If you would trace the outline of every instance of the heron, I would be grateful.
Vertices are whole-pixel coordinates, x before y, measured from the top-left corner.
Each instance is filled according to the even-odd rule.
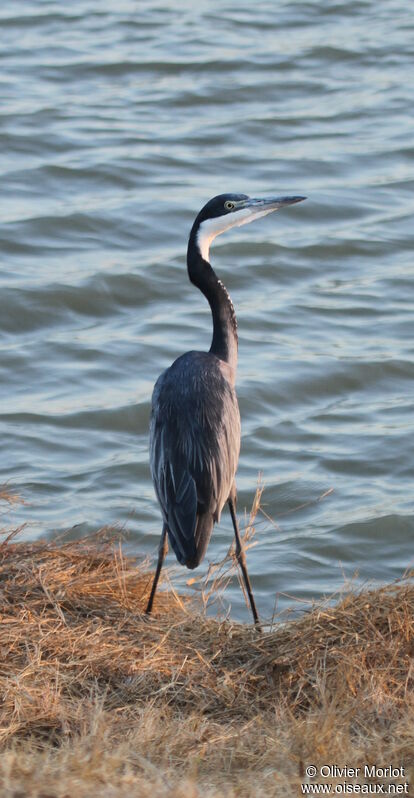
[[[213,328],[212,342],[208,352],[190,351],[180,356],[159,377],[153,390],[150,426],[150,469],[162,516],[162,529],[158,552],[158,560],[146,611],[151,613],[162,566],[170,544],[179,563],[190,569],[196,568],[204,558],[214,526],[218,522],[225,504],[229,507],[235,538],[235,555],[240,568],[255,624],[261,628],[248,572],[236,514],[236,486],[235,479],[240,449],[240,416],[235,386],[238,351],[237,321],[234,307],[227,289],[217,276],[209,260],[210,245],[217,236],[234,227],[244,225],[284,207],[305,200],[303,196],[252,198],[244,194],[227,194],[217,195],[205,204],[195,219],[189,237],[187,253],[188,280],[201,291],[210,305]]]

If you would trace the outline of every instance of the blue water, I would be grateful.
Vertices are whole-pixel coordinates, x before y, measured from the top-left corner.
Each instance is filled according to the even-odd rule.
[[[148,422],[152,386],[162,369],[186,349],[210,347],[211,319],[205,300],[187,281],[185,262],[187,236],[196,212],[213,195],[227,191],[253,194],[297,193],[309,196],[307,202],[220,237],[212,248],[212,262],[231,294],[238,314],[240,341],[238,383],[243,438],[238,477],[240,519],[251,506],[260,471],[264,482],[263,513],[257,517],[255,544],[246,555],[261,614],[337,590],[350,578],[359,583],[393,580],[413,563],[413,389],[414,364],[413,249],[414,173],[412,64],[414,51],[412,5],[404,0],[354,3],[292,2],[203,2],[199,5],[146,2],[19,2],[8,0],[1,5],[0,162],[2,201],[0,208],[0,482],[8,482],[27,502],[1,521],[5,528],[25,522],[22,538],[85,534],[107,524],[124,526],[128,552],[155,556],[161,525],[148,467]],[[231,520],[224,512],[203,566],[224,556],[232,538]],[[235,576],[225,595],[234,618],[249,618]],[[178,568],[171,578],[183,590],[190,573]]]

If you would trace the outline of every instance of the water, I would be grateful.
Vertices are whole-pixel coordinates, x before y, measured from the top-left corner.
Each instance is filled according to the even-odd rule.
[[[265,486],[263,506],[275,525],[260,516],[255,547],[248,552],[248,564],[262,615],[292,603],[287,593],[305,601],[341,587],[345,578],[384,581],[398,577],[413,561],[413,385],[414,370],[413,263],[414,162],[412,61],[414,56],[412,5],[406,0],[354,2],[218,2],[184,3],[72,0],[70,5],[44,0],[5,0],[1,7],[0,140],[1,202],[0,339],[0,482],[8,480],[27,503],[13,514],[13,523],[26,522],[23,539],[69,531],[77,537],[106,524],[125,523],[131,552],[155,555],[161,522],[149,475],[147,433],[152,386],[160,371],[185,349],[209,347],[212,323],[204,298],[187,282],[185,266],[186,239],[195,214],[208,198],[225,190],[252,194],[301,193],[308,201],[219,238],[212,250],[212,262],[231,293],[238,314],[240,337],[238,384],[243,436],[238,481],[240,514],[251,505],[260,470]],[[208,561],[224,555],[233,533],[226,512],[209,548]],[[235,618],[248,618],[236,579],[226,593]],[[173,578],[181,588],[190,574],[180,569]]]

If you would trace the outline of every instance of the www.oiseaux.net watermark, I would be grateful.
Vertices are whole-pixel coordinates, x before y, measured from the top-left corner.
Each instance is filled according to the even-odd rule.
[[[340,766],[336,764],[324,764],[319,766],[309,765],[305,768],[306,781],[301,784],[301,791],[303,795],[345,795],[350,794],[373,795],[400,795],[409,794],[409,784],[407,780],[404,766],[368,764],[356,767]]]

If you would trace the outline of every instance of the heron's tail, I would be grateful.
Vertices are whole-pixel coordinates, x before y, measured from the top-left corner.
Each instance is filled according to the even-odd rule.
[[[195,547],[195,552],[193,556],[185,561],[186,568],[193,569],[200,564],[204,557],[211,537],[214,523],[214,519],[211,513],[197,515],[197,520],[194,539]]]

